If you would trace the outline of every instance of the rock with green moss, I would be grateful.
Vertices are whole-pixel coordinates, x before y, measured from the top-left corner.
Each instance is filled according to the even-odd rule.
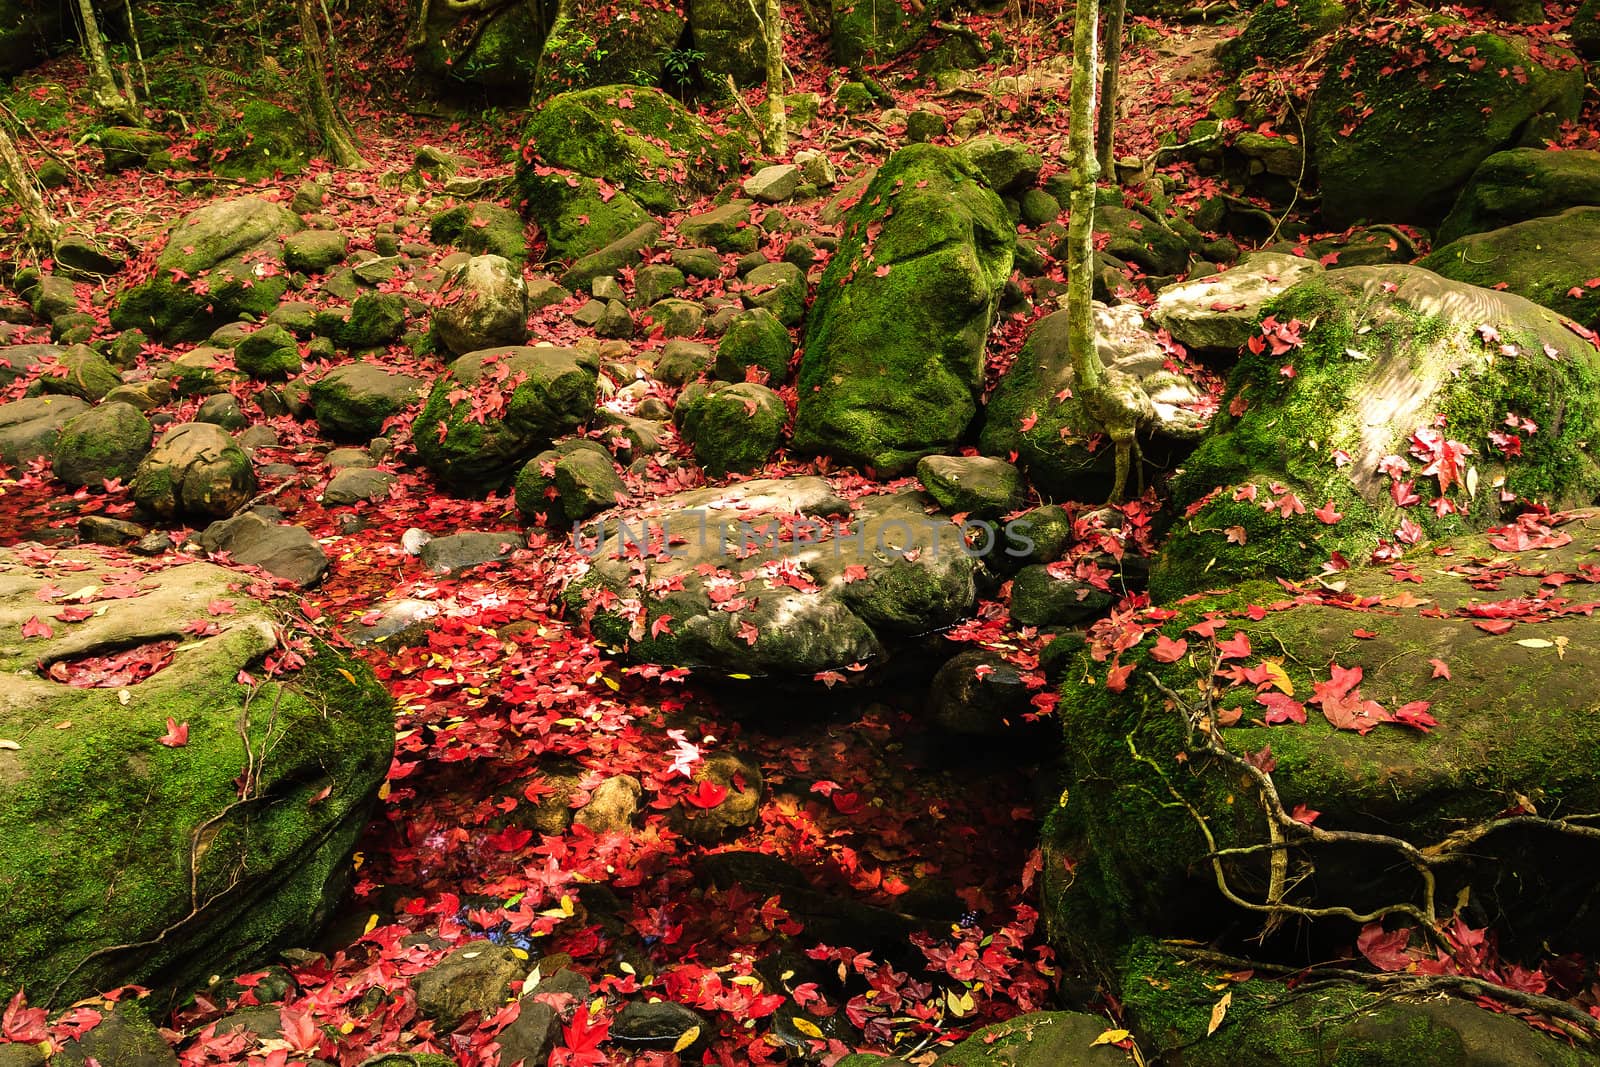
[[[1514,1015],[1493,1013],[1467,1001],[1442,998],[1399,999],[1352,983],[1316,982],[1301,990],[1257,976],[1239,982],[1237,972],[1222,966],[1180,962],[1181,952],[1144,940],[1131,947],[1121,960],[1119,978],[1125,1016],[1146,1056],[1168,1062],[1179,1056],[1185,1067],[1297,1067],[1309,1063],[1373,1067],[1402,1064],[1418,1067],[1589,1067],[1597,1057],[1538,1031]],[[1230,995],[1218,1025],[1211,1020],[1222,990]]]
[[[627,486],[617,472],[610,453],[597,442],[581,439],[561,443],[529,460],[517,476],[515,483],[515,500],[519,513],[531,521],[542,514],[550,524],[575,523],[613,507],[628,495]]]
[[[1436,245],[1441,247],[1467,235],[1491,230],[1528,219],[1557,214],[1573,206],[1600,206],[1600,151],[1554,151],[1537,148],[1523,148],[1494,153],[1479,165],[1436,234]]]
[[[1061,310],[1039,321],[991,396],[984,413],[979,447],[990,456],[1016,458],[1034,483],[1049,498],[1102,501],[1112,488],[1114,451],[1105,445],[1101,428],[1075,391],[1076,376],[1068,343],[1067,313]],[[1109,307],[1096,302],[1093,309],[1097,353],[1103,366],[1121,373],[1143,396],[1149,419],[1141,430],[1141,451],[1153,469],[1164,468],[1186,453],[1198,435],[1202,412],[1210,405],[1202,389],[1184,375],[1168,369],[1168,356],[1134,304]]]
[[[540,62],[547,86],[581,88],[619,84],[662,84],[667,73],[668,56],[683,37],[686,21],[681,3],[650,3],[643,0],[569,0],[560,7],[562,14],[547,37]]]
[[[680,235],[686,240],[697,245],[708,245],[720,252],[729,253],[749,253],[755,251],[759,242],[759,232],[752,223],[751,212],[752,202],[744,199],[736,199],[729,202],[680,220],[677,227]]]
[[[809,316],[799,380],[799,406],[793,445],[802,452],[825,454],[891,475],[908,471],[921,456],[949,450],[963,436],[977,409],[986,339],[1012,265],[1015,231],[998,196],[983,183],[977,171],[954,150],[924,143],[899,150],[881,168],[846,219],[843,236],[823,278]]]
[[[1600,207],[1574,207],[1555,215],[1538,217],[1490,231],[1470,234],[1442,247],[1418,262],[1419,266],[1458,281],[1518,294],[1568,317],[1591,329],[1600,326],[1600,281],[1592,287],[1585,283],[1600,277]]]
[[[696,46],[706,54],[700,62],[700,69],[708,82],[722,86],[730,75],[738,86],[753,86],[765,79],[766,51],[762,28],[755,6],[746,0],[697,0],[690,7],[690,24]]]
[[[287,379],[298,373],[302,367],[299,345],[293,333],[283,326],[274,324],[266,326],[246,336],[234,346],[234,357],[237,368],[257,381],[270,381]]]
[[[413,424],[412,443],[424,464],[452,489],[478,493],[505,485],[529,458],[589,421],[593,415],[597,392],[598,358],[590,352],[547,346],[515,346],[470,352],[454,362],[448,372],[437,381]]]
[[[546,28],[556,18],[556,4],[513,4],[465,14],[444,5],[429,7],[429,17],[423,27],[422,41],[416,52],[417,70],[435,80],[456,88],[466,87],[507,99],[524,101],[534,87]]]
[[[711,192],[736,172],[745,143],[735,135],[717,133],[704,121],[662,91],[638,86],[612,85],[558,95],[544,102],[529,120],[524,132],[525,147],[516,180],[523,199],[533,202],[527,183],[541,169],[555,167],[619,187],[647,210],[665,214],[677,210],[685,197]]]
[[[103,153],[107,173],[114,173],[143,167],[158,153],[165,151],[170,145],[169,138],[158,132],[136,127],[109,127],[100,131],[97,138]]]
[[[348,237],[343,231],[318,229],[301,231],[288,237],[284,245],[284,262],[289,269],[310,274],[323,274],[333,266],[344,261],[348,253]]]
[[[528,293],[520,269],[504,257],[493,254],[476,256],[448,271],[432,320],[432,334],[448,355],[452,356],[495,346],[520,344],[528,339]]]
[[[1600,439],[1600,356],[1554,313],[1522,298],[1454,282],[1414,266],[1392,265],[1336,269],[1299,283],[1266,307],[1273,324],[1257,351],[1247,350],[1230,376],[1218,416],[1171,484],[1177,521],[1151,572],[1151,592],[1159,601],[1250,577],[1305,578],[1326,564],[1399,556],[1410,543],[1496,525],[1519,498],[1564,507],[1589,504],[1600,490],[1600,470],[1590,446]]]
[[[690,384],[682,393],[672,414],[682,436],[690,445],[696,458],[712,477],[722,477],[731,472],[750,472],[764,465],[782,445],[787,409],[781,397],[763,385],[741,381]]]
[[[966,513],[978,518],[995,518],[1018,508],[1023,501],[1024,487],[1022,476],[1015,466],[1002,460],[983,457],[955,456],[928,456],[919,461],[915,472],[928,493],[943,510],[953,513]]]
[[[287,176],[300,173],[309,161],[310,151],[306,128],[297,114],[279,105],[253,98],[245,104],[237,116],[219,124],[212,143],[213,151],[212,168],[219,173],[246,181],[260,181],[280,173]]]
[[[1264,61],[1269,65],[1280,64],[1303,56],[1311,42],[1343,25],[1350,18],[1350,9],[1338,0],[1291,0],[1281,6],[1275,3],[1256,6],[1252,11],[1243,31],[1225,45],[1219,57],[1227,70],[1237,73]]]
[[[330,309],[318,312],[313,321],[316,332],[333,340],[340,349],[359,350],[383,346],[398,340],[404,333],[408,311],[405,299],[401,294],[393,292],[367,292],[357,296],[348,309]]]
[[[548,259],[577,259],[596,252],[652,221],[650,217],[632,197],[597,179],[555,172],[541,174],[532,169],[520,174],[518,183],[523,208],[538,225],[545,238]]]
[[[748,306],[767,309],[787,328],[801,325],[806,310],[807,286],[805,272],[797,265],[788,262],[762,263],[745,276],[746,286],[742,295]]]
[[[1107,1067],[1117,1067],[1135,1062],[1128,1052],[1107,1042],[1097,1042],[1103,1033],[1114,1028],[1103,1018],[1078,1012],[1037,1012],[1018,1016],[979,1030],[938,1058],[932,1067]]]
[[[61,1043],[48,1061],[54,1067],[91,1067],[95,1064],[118,1064],[127,1067],[179,1067],[176,1055],[140,1001],[129,999],[107,1006],[94,1028]],[[0,1046],[7,1051],[21,1046]]]
[[[1450,543],[1451,552],[1343,572],[1336,583],[1307,583],[1291,590],[1264,580],[1137,614],[1096,640],[1064,674],[1061,701],[1069,789],[1048,823],[1049,918],[1054,935],[1082,956],[1100,960],[1132,933],[1207,941],[1233,925],[1254,926],[1266,918],[1222,897],[1217,873],[1238,899],[1260,904],[1275,883],[1295,907],[1369,910],[1401,901],[1442,918],[1461,906],[1473,928],[1516,916],[1500,933],[1504,959],[1592,943],[1600,924],[1579,915],[1589,880],[1577,876],[1588,842],[1509,826],[1442,847],[1452,858],[1432,866],[1432,885],[1405,861],[1403,846],[1369,842],[1333,848],[1316,831],[1370,831],[1425,850],[1517,808],[1576,816],[1600,810],[1600,702],[1592,678],[1600,659],[1600,624],[1539,591],[1600,561],[1584,525],[1597,515],[1587,510],[1566,526],[1541,524],[1537,515]],[[1351,943],[1365,923],[1332,913],[1307,922],[1293,917],[1266,944],[1267,950]],[[1268,776],[1281,809],[1269,824],[1263,786],[1243,757]],[[1275,876],[1267,847],[1274,839],[1289,843]],[[1232,759],[1209,749],[1213,735]],[[1206,856],[1234,849],[1213,865]],[[1077,864],[1069,877],[1060,856]]]
[[[110,401],[73,418],[64,425],[56,444],[53,465],[55,476],[68,486],[98,488],[106,481],[131,478],[152,445],[154,436],[151,424],[138,409],[127,403]]]
[[[323,432],[336,439],[364,442],[381,433],[384,420],[405,410],[421,396],[424,384],[420,379],[369,362],[356,362],[335,367],[310,386],[310,403],[319,426]]]
[[[289,285],[281,260],[281,242],[305,227],[299,217],[285,207],[259,197],[250,196],[212,203],[194,211],[172,228],[151,279],[122,291],[110,310],[111,323],[118,329],[142,328],[150,337],[166,340],[201,340],[219,325],[245,317],[261,320],[276,307]]]
[[[605,602],[589,623],[597,637],[639,661],[697,666],[748,676],[806,679],[855,665],[881,663],[901,644],[964,618],[975,603],[980,563],[965,551],[960,527],[927,511],[927,498],[916,492],[871,496],[846,503],[819,477],[756,480],[662,497],[597,524],[587,548],[591,567],[563,595],[574,606]],[[638,545],[666,543],[671,551],[644,557],[641,581]],[[746,602],[738,612],[722,610],[730,590]],[[650,589],[641,613],[631,610],[642,589]]]
[[[182,423],[168,430],[138,465],[130,485],[132,499],[147,511],[165,520],[180,517],[228,518],[249,500],[258,485],[249,458],[223,429],[210,423]]]
[[[104,356],[86,344],[76,344],[55,355],[53,367],[47,369],[36,379],[39,389],[46,393],[75,396],[90,401],[97,401],[123,382],[121,374]]]
[[[840,66],[855,67],[887,63],[906,53],[927,33],[946,5],[937,0],[921,5],[880,4],[870,0],[832,0],[831,38],[835,62]]]
[[[76,397],[57,395],[43,395],[0,404],[0,463],[13,469],[18,469],[40,458],[52,456],[63,428],[71,419],[91,409],[86,402]]]
[[[1024,144],[995,136],[988,135],[975,138],[960,145],[959,150],[980,172],[989,186],[1002,195],[1015,195],[1036,183],[1043,164],[1043,158]]]
[[[1516,146],[1528,131],[1576,118],[1584,82],[1578,58],[1559,46],[1535,45],[1530,38],[1486,32],[1469,33],[1461,23],[1435,20],[1393,33],[1383,45],[1353,33],[1330,52],[1310,110],[1308,141],[1321,180],[1323,218],[1335,229],[1362,220],[1433,225],[1447,213],[1456,194],[1480,163],[1493,153]],[[1425,43],[1443,32],[1456,32],[1455,55],[1474,49],[1475,63],[1449,61]],[[1425,66],[1415,69],[1411,56],[1428,56]],[[1409,71],[1405,77],[1392,76],[1396,63]],[[1521,77],[1501,76],[1501,69],[1522,71]]]
[[[239,594],[239,574],[196,562],[145,576],[138,596],[101,600],[91,618],[45,635],[21,633],[47,587],[95,588],[125,581],[127,559],[78,553],[23,559],[0,552],[0,668],[7,678],[7,735],[24,741],[0,756],[0,825],[9,844],[0,857],[0,880],[13,889],[0,906],[0,996],[21,988],[57,991],[63,1002],[128,983],[180,992],[200,987],[215,973],[238,973],[267,962],[276,948],[312,942],[348,886],[351,853],[387,771],[393,748],[392,701],[363,664],[324,647],[313,648],[303,671],[270,677],[260,669],[264,656],[280,651],[282,617],[272,607]],[[94,682],[95,658],[139,649],[154,674]],[[179,635],[219,599],[235,605],[209,636]],[[241,670],[262,679],[253,686],[239,683]]]
[[[475,255],[489,254],[501,256],[520,268],[527,261],[528,249],[523,220],[513,211],[495,203],[480,201],[455,207],[435,215],[430,224],[430,239],[436,243],[451,245]]]
[[[745,381],[750,368],[758,368],[770,382],[782,382],[787,378],[789,364],[794,352],[794,345],[788,330],[771,312],[763,308],[755,308],[742,313],[732,320],[716,346],[715,375],[727,381]]]

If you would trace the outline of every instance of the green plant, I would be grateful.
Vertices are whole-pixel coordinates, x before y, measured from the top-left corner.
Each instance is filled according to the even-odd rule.
[[[593,36],[581,30],[574,31],[569,21],[562,19],[555,24],[546,39],[539,60],[539,78],[542,91],[546,86],[564,88],[574,87],[587,83],[592,70],[592,65],[597,64],[609,54]]]
[[[662,49],[657,55],[661,61],[666,76],[681,89],[693,80],[697,65],[706,58],[706,52],[691,47]]]

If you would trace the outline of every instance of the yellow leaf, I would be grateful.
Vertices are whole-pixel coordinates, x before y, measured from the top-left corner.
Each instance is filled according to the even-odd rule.
[[[631,964],[624,960],[618,964],[619,969],[624,973],[630,975],[636,975],[636,970]]]
[[[4,739],[0,739],[0,750],[9,750],[13,751],[20,750],[20,744],[14,740]]]
[[[1108,1029],[1103,1032],[1092,1042],[1090,1047],[1115,1044],[1128,1039],[1130,1035],[1130,1031],[1123,1029]]]
[[[602,676],[601,679],[604,684],[613,691],[620,691],[620,683],[614,679],[608,676]]]
[[[348,681],[352,684],[357,684],[357,680],[350,670],[343,668],[337,668],[338,673],[340,674]]]
[[[674,1054],[683,1052],[691,1046],[699,1039],[701,1031],[697,1024],[685,1031],[678,1039],[672,1049]]]
[[[808,1019],[796,1015],[792,1020],[792,1024],[796,1030],[808,1037],[816,1039],[823,1039],[823,1034],[819,1027]]]
[[[973,1011],[975,1005],[972,996],[968,993],[956,994],[953,990],[946,993],[946,1002],[952,1014],[958,1018],[963,1017]]]
[[[1221,1026],[1231,1002],[1232,992],[1226,993],[1217,1001],[1212,1010],[1206,1036],[1211,1036]]]
[[[1265,661],[1263,666],[1270,680],[1272,686],[1278,689],[1285,695],[1294,696],[1294,684],[1279,662]]]
[[[378,793],[378,798],[383,801],[388,800],[391,792],[391,786],[390,782],[386,781],[380,786]]]
[[[589,1015],[592,1018],[600,1013],[604,1007],[605,1002],[603,996],[594,998],[589,1007]]]
[[[364,852],[357,851],[352,855],[353,868],[359,872],[364,863]]]
[[[369,918],[365,926],[364,934],[370,934],[377,926],[380,918],[378,914],[374,913]]]

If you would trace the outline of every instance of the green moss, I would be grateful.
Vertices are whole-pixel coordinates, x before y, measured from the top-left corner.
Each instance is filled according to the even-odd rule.
[[[218,173],[248,181],[257,181],[273,177],[277,173],[293,175],[303,170],[310,156],[305,126],[297,115],[286,108],[258,99],[252,99],[245,104],[234,119],[219,124],[213,143],[215,154],[214,168]]]
[[[1344,23],[1350,13],[1339,0],[1296,0],[1283,6],[1269,3],[1254,7],[1244,31],[1226,45],[1222,58],[1226,67],[1235,72],[1246,69],[1260,59],[1272,63],[1288,62],[1302,56],[1312,41]]]
[[[857,67],[861,65],[886,63],[905,53],[929,31],[933,20],[940,16],[946,5],[936,1],[915,8],[872,0],[833,0],[831,39],[836,62],[842,66]]]
[[[1600,289],[1589,288],[1584,283],[1600,275],[1600,207],[1577,207],[1557,215],[1539,217],[1491,231],[1467,235],[1425,257],[1418,265],[1454,279],[1485,287],[1497,287],[1521,295],[1591,328],[1600,325]]]
[[[519,267],[526,261],[528,253],[523,221],[515,213],[497,204],[478,202],[454,207],[435,216],[430,223],[430,239],[439,244],[451,244],[474,255],[489,254],[502,256]]]
[[[692,447],[696,458],[713,477],[721,477],[731,472],[750,472],[765,464],[782,443],[787,410],[781,398],[763,386],[741,381],[735,383],[692,384],[686,388],[673,414],[684,438]]]
[[[628,193],[603,188],[596,179],[560,173],[541,174],[531,167],[519,172],[518,185],[521,207],[536,222],[545,238],[547,257],[565,260],[580,258],[604,247],[649,221],[650,217]]]
[[[975,169],[954,150],[923,143],[899,150],[879,171],[846,219],[841,241],[818,288],[805,335],[806,354],[800,369],[795,448],[871,466],[884,475],[909,470],[921,456],[947,449],[961,438],[976,411],[984,346],[1012,260],[1015,232],[998,197],[982,184]]]
[[[761,368],[771,382],[781,382],[787,378],[789,363],[795,350],[788,331],[770,311],[756,307],[735,318],[717,344],[716,374],[726,381],[744,381],[749,367]]]

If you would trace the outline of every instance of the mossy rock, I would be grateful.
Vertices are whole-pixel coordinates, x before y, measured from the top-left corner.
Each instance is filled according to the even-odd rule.
[[[384,421],[405,410],[421,396],[424,382],[412,376],[393,372],[375,363],[358,362],[335,367],[310,386],[309,400],[319,426],[323,432],[336,439],[363,442],[381,433]]]
[[[527,261],[528,251],[524,223],[516,213],[497,204],[481,201],[451,208],[433,217],[430,224],[430,239],[437,244],[449,244],[474,255],[491,254],[501,256],[520,268]]]
[[[1425,850],[1465,827],[1497,817],[1524,798],[1538,811],[1575,815],[1600,808],[1600,705],[1592,680],[1600,661],[1600,627],[1586,614],[1537,597],[1543,584],[1577,575],[1600,558],[1582,524],[1596,517],[1588,510],[1563,530],[1531,523],[1451,541],[1452,553],[1420,559],[1400,578],[1387,566],[1345,572],[1336,587],[1310,583],[1291,592],[1268,580],[1138,614],[1126,623],[1133,647],[1089,649],[1064,671],[1060,702],[1068,788],[1047,822],[1047,916],[1054,937],[1080,958],[1100,964],[1133,934],[1180,938],[1249,937],[1265,917],[1222,898],[1208,856],[1212,850],[1247,849],[1219,860],[1230,887],[1245,900],[1261,901],[1269,876],[1268,829],[1257,786],[1241,767],[1211,755],[1190,716],[1215,713],[1218,735],[1230,753],[1272,762],[1271,779],[1285,812],[1314,811],[1316,829],[1387,834]],[[1509,827],[1479,840],[1457,862],[1435,866],[1434,903],[1441,918],[1460,905],[1472,927],[1498,926],[1505,959],[1593,947],[1600,925],[1584,914],[1591,842]],[[1348,907],[1358,914],[1399,901],[1425,907],[1424,883],[1396,851],[1381,846],[1316,844],[1299,822],[1278,828],[1289,845],[1285,901],[1302,907]],[[1266,951],[1322,953],[1351,943],[1362,924],[1329,915],[1289,921],[1263,944]],[[1501,633],[1485,600],[1531,606]],[[1387,720],[1420,713],[1435,721],[1427,731]]]
[[[543,165],[602,180],[622,189],[645,208],[661,214],[678,210],[684,198],[714,191],[723,181],[735,174],[743,151],[748,147],[739,136],[715,133],[709,125],[662,91],[636,86],[612,85],[562,94],[546,101],[530,118],[524,132],[525,145],[517,178],[524,199],[531,199],[524,183]]]
[[[275,308],[289,286],[281,261],[281,241],[305,227],[300,218],[283,206],[257,197],[243,197],[208,204],[187,216],[172,228],[151,279],[124,290],[110,309],[110,320],[116,329],[142,329],[153,338],[167,341],[204,339],[218,326],[245,317],[261,320]]]
[[[155,156],[169,147],[171,141],[162,133],[137,127],[108,127],[99,132],[97,139],[103,153],[107,172],[114,173],[143,167]]]
[[[897,3],[875,3],[871,0],[832,0],[831,38],[835,62],[841,66],[856,67],[886,63],[906,53],[929,32],[933,21],[940,16],[946,5],[937,1],[918,6],[903,6]]]
[[[1568,31],[1575,49],[1586,58],[1592,60],[1600,57],[1600,0],[1584,0],[1575,11]]]
[[[519,512],[530,521],[543,514],[550,523],[575,523],[613,507],[628,494],[627,486],[617,473],[610,453],[595,441],[577,440],[563,443],[534,457],[520,471],[515,482],[515,501]]]
[[[770,460],[783,441],[783,429],[788,413],[782,398],[765,386],[741,381],[733,383],[692,384],[685,388],[674,410],[674,419],[698,460],[712,477],[723,477],[732,472],[748,472],[759,468]]]
[[[48,394],[68,395],[91,401],[98,401],[122,382],[122,376],[105,357],[86,344],[76,344],[57,354],[54,359],[58,370],[42,373],[36,381],[41,391]]]
[[[576,89],[627,83],[659,84],[664,80],[666,56],[683,37],[686,21],[679,3],[654,4],[632,0],[569,0],[546,40],[540,63],[545,82],[541,89],[566,88]]]
[[[738,86],[751,86],[761,83],[765,77],[766,49],[761,25],[753,5],[745,0],[695,0],[690,6],[690,27],[697,48],[707,54],[700,62],[701,73],[709,83],[722,85],[730,75]]]
[[[418,70],[434,79],[452,85],[523,100],[534,87],[546,27],[555,21],[555,3],[517,4],[495,9],[483,16],[465,17],[446,7],[431,8],[422,43],[416,53]]]
[[[222,428],[208,423],[183,423],[168,429],[138,465],[130,485],[130,495],[139,506],[163,520],[184,517],[227,518],[242,507],[256,491],[257,483],[250,459]]]
[[[367,292],[357,296],[348,309],[329,309],[316,313],[312,327],[319,334],[332,340],[339,349],[358,350],[379,347],[399,340],[405,329],[408,311],[405,298],[398,292]]]
[[[1324,220],[1335,229],[1363,220],[1433,225],[1447,213],[1456,194],[1480,163],[1497,151],[1514,147],[1532,123],[1554,124],[1576,118],[1585,82],[1578,58],[1559,46],[1534,45],[1530,38],[1486,32],[1470,33],[1459,23],[1438,19],[1399,31],[1385,47],[1352,33],[1328,54],[1321,83],[1311,103],[1308,139],[1320,178]],[[1450,34],[1457,56],[1470,47],[1482,64],[1447,61],[1422,38]],[[1433,58],[1419,70],[1397,54],[1402,48],[1408,57],[1420,50]],[[1526,84],[1500,74],[1501,69],[1524,71]],[[1408,72],[1394,77],[1393,64]]]
[[[1352,563],[1363,563],[1383,544],[1392,547],[1405,522],[1410,537],[1441,537],[1498,524],[1513,500],[1538,500],[1555,507],[1586,506],[1600,490],[1600,473],[1589,444],[1600,440],[1600,357],[1554,313],[1517,296],[1456,283],[1416,267],[1390,265],[1336,269],[1299,283],[1267,305],[1265,313],[1284,325],[1298,320],[1303,346],[1278,354],[1246,351],[1230,376],[1218,413],[1206,436],[1171,482],[1177,523],[1153,568],[1150,589],[1158,601],[1259,576],[1304,579],[1337,555]],[[1472,450],[1447,488],[1412,454],[1411,435],[1436,430]],[[1508,412],[1533,421],[1538,432],[1520,434],[1520,455],[1507,455],[1489,435],[1505,431]],[[1418,502],[1398,507],[1394,479],[1379,469],[1387,456],[1403,457]],[[1326,524],[1313,513],[1331,502],[1341,520]]]
[[[344,261],[348,253],[348,238],[341,230],[303,230],[288,237],[284,246],[284,262],[289,269],[310,274],[323,274],[335,265]]]
[[[1514,293],[1571,318],[1591,329],[1600,325],[1600,287],[1587,287],[1585,283],[1600,276],[1600,207],[1575,207],[1556,215],[1543,216],[1490,231],[1468,235],[1436,250],[1417,264],[1454,280]]]
[[[1495,153],[1480,164],[1436,234],[1436,246],[1441,247],[1467,235],[1491,230],[1533,218],[1557,214],[1573,206],[1600,206],[1600,151],[1556,151],[1534,148],[1524,148]]]
[[[311,157],[306,127],[297,114],[283,107],[261,100],[249,100],[236,117],[219,124],[213,142],[213,171],[246,181],[257,181],[270,178],[279,173],[288,176],[302,172]]]
[[[1600,1060],[1538,1031],[1516,1016],[1491,1012],[1466,1001],[1448,999],[1406,1000],[1386,996],[1352,983],[1313,983],[1305,990],[1255,977],[1241,981],[1225,967],[1180,963],[1181,947],[1170,951],[1145,940],[1129,948],[1119,973],[1122,1003],[1144,1054],[1172,1062],[1179,1056],[1184,1067],[1299,1067],[1307,1062],[1339,1067],[1503,1065],[1507,1067],[1589,1067]],[[1212,1013],[1224,992],[1230,998],[1219,1025],[1212,1029]]]
[[[1036,1012],[1022,1015],[980,1029],[938,1058],[932,1067],[1115,1067],[1135,1062],[1129,1053],[1109,1043],[1096,1043],[1101,1035],[1113,1027],[1103,1018],[1076,1012]]]
[[[1267,3],[1254,6],[1243,31],[1225,45],[1220,57],[1225,67],[1235,73],[1245,70],[1264,60],[1269,65],[1289,62],[1303,55],[1313,41],[1343,25],[1350,17],[1350,9],[1339,0],[1292,0],[1284,5]]]
[[[119,402],[104,403],[72,419],[64,425],[56,444],[53,468],[56,477],[69,486],[99,488],[104,481],[130,479],[153,443],[154,433],[150,422],[132,405]]]
[[[522,207],[537,224],[546,241],[546,258],[565,260],[578,259],[598,251],[650,222],[650,216],[632,197],[596,179],[557,172],[541,174],[531,169],[520,173],[518,183]]]
[[[598,358],[591,353],[562,348],[514,346],[477,351],[461,356],[435,384],[413,425],[412,442],[424,464],[453,489],[478,493],[505,485],[524,462],[558,438],[569,434],[592,418],[597,392]]]
[[[728,326],[718,343],[716,351],[715,374],[724,380],[737,382],[745,380],[750,367],[760,368],[770,382],[780,383],[787,378],[789,364],[794,352],[794,345],[787,328],[769,311],[763,308],[754,308],[738,315]]]
[[[46,563],[0,555],[0,627],[8,646],[0,661],[8,680],[0,733],[23,741],[14,751],[0,751],[0,823],[9,844],[0,860],[0,882],[9,887],[0,915],[0,996],[19,988],[55,993],[59,1003],[128,983],[179,992],[200,987],[212,973],[238,973],[267,961],[275,947],[309,942],[341,897],[351,875],[350,856],[390,762],[393,743],[392,701],[364,664],[321,646],[310,652],[306,669],[274,679],[263,675],[261,659],[278,647],[279,614],[236,591],[240,576],[209,564],[186,564],[143,579],[141,596],[101,601],[94,616],[78,624],[54,623],[51,638],[19,638],[21,624],[41,612],[37,593],[46,584],[109,585],[120,560],[63,554]],[[143,680],[97,688],[63,686],[48,674],[53,665],[163,641],[184,645],[167,666]],[[235,604],[213,637],[186,636],[183,630],[219,598]],[[168,748],[159,743],[172,722],[188,725],[186,745]],[[238,683],[241,669],[263,678],[257,687]],[[250,796],[240,803],[239,780],[250,777]]]
[[[829,455],[891,475],[908,471],[921,456],[949,450],[962,437],[977,410],[986,340],[1012,265],[1015,231],[998,196],[983,184],[976,170],[952,149],[922,143],[899,150],[884,164],[846,218],[843,234],[810,310],[799,377],[799,407],[793,444],[799,451]]]
[[[302,367],[298,343],[293,333],[282,325],[273,324],[266,326],[243,338],[234,347],[234,358],[238,369],[258,381],[283,380],[298,374]]]

